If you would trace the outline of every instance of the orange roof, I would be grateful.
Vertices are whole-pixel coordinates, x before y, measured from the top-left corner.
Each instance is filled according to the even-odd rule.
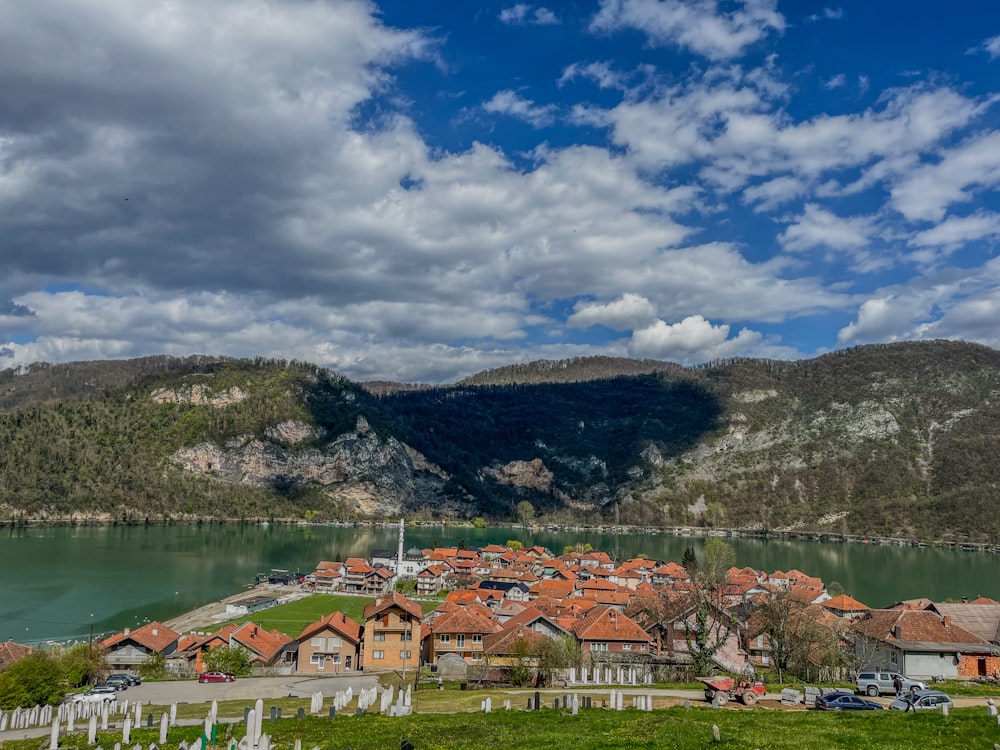
[[[101,644],[102,648],[108,649],[126,641],[130,640],[156,653],[161,653],[176,642],[180,636],[178,632],[158,622],[153,621],[135,630],[121,632],[110,637]]]
[[[578,621],[572,630],[580,640],[593,641],[623,641],[648,643],[650,639],[647,633],[632,619],[606,606],[599,606]]]
[[[320,561],[316,567],[316,571],[318,572],[322,570],[338,570],[343,567],[343,563],[336,561]]]
[[[828,609],[833,609],[846,612],[857,612],[870,610],[870,608],[853,598],[845,594],[842,594],[821,603],[822,606]]]
[[[334,612],[305,627],[296,640],[301,641],[311,637],[315,633],[327,628],[339,633],[346,638],[356,643],[360,641],[361,635],[361,625],[341,612]]]
[[[891,610],[872,610],[865,616],[853,623],[853,627],[859,632],[879,640],[946,644],[989,645],[986,641],[953,623],[950,617],[944,617],[930,610],[889,609]]]
[[[432,625],[432,632],[437,633],[463,633],[484,634],[496,632],[501,628],[498,624],[469,609],[457,609],[457,610],[443,614],[436,618]]]
[[[528,648],[529,653],[537,652],[549,641],[547,636],[529,628],[516,627],[485,635],[483,639],[483,652],[487,654],[502,655],[514,653],[520,650],[519,643],[523,642]]]
[[[393,592],[368,603],[363,610],[363,617],[366,621],[384,610],[394,606],[401,608],[412,616],[419,620],[423,619],[423,613],[420,606],[403,595],[397,592]]]
[[[6,666],[15,662],[33,653],[34,649],[32,647],[16,643],[11,640],[9,640],[0,645],[0,666]]]
[[[530,593],[540,596],[550,596],[557,599],[561,599],[571,594],[574,589],[574,583],[571,581],[564,581],[549,579],[537,581],[529,589]]]
[[[267,663],[271,662],[280,650],[294,639],[289,636],[276,630],[266,631],[252,622],[247,622],[240,626],[232,633],[230,641],[235,641],[258,654],[263,662]]]

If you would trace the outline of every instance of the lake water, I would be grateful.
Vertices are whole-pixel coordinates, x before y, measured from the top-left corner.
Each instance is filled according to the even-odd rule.
[[[368,555],[373,549],[396,549],[397,528],[205,525],[201,526],[6,528],[0,530],[0,640],[31,642],[87,636],[93,626],[94,633],[110,633],[154,619],[163,620],[240,590],[258,573],[274,568],[311,571],[318,561]],[[854,597],[872,607],[886,606],[898,600],[923,596],[936,600],[982,595],[1000,599],[1000,555],[956,550],[738,538],[726,540],[735,548],[738,566],[747,565],[770,572],[795,568],[829,582],[837,581]],[[516,539],[528,545],[541,544],[560,554],[565,545],[586,542],[620,560],[640,554],[664,560],[680,560],[687,545],[700,551],[705,539],[662,535],[612,534],[439,527],[407,528],[405,546],[422,548],[435,544],[476,546]]]

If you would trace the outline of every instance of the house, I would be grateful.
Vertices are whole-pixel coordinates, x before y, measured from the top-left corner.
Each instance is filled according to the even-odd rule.
[[[6,669],[7,667],[34,652],[34,648],[29,646],[16,643],[11,640],[9,640],[4,643],[0,644],[0,670]]]
[[[298,637],[298,674],[314,674],[356,670],[360,668],[361,625],[340,612],[334,612],[305,627]]]
[[[429,663],[436,664],[439,658],[446,654],[455,654],[462,657],[468,664],[475,664],[482,660],[484,636],[501,630],[501,626],[490,618],[491,611],[473,605],[446,613],[437,617],[430,626],[427,647],[425,651],[426,659]]]
[[[572,631],[580,644],[584,660],[596,661],[607,654],[645,656],[649,655],[651,639],[642,627],[629,617],[607,606],[598,606],[574,624]]]
[[[960,677],[971,678],[991,676],[995,678],[1000,676],[1000,604],[986,600],[981,603],[975,601],[967,603],[943,603],[931,605],[931,610],[945,617],[950,617],[952,623],[972,633],[995,647],[994,653],[990,655],[979,654],[974,656],[970,653],[961,662],[959,671]]]
[[[393,592],[379,597],[365,606],[363,613],[364,620],[361,650],[361,663],[365,670],[415,668],[419,666],[419,655],[413,644],[421,644],[423,613],[419,605],[401,594]]]
[[[450,569],[446,564],[431,564],[422,569],[417,576],[416,590],[416,594],[422,596],[432,596],[438,594],[442,589],[444,584],[445,576]]]
[[[175,650],[180,634],[159,622],[154,621],[134,630],[126,628],[123,632],[111,636],[101,643],[105,663],[113,670],[125,670],[132,669],[141,664],[154,654],[167,656]]]
[[[294,652],[286,651],[285,647],[290,645],[293,641],[291,637],[277,630],[266,630],[251,622],[246,622],[234,628],[229,635],[229,647],[238,646],[249,652],[252,665],[256,667],[271,667],[282,663],[293,664],[298,650]]]
[[[840,618],[850,620],[856,620],[871,609],[867,606],[846,594],[842,594],[825,601],[820,605]]]
[[[650,638],[652,653],[672,664],[687,665],[692,663],[690,640],[694,642],[699,632],[705,634],[707,644],[713,647],[721,641],[722,645],[712,654],[712,660],[720,669],[740,674],[746,663],[746,654],[741,644],[739,627],[732,616],[723,608],[724,603],[719,597],[705,599],[703,603],[708,608],[700,625],[696,611],[696,598],[689,593],[670,589],[662,589],[637,596],[626,611],[647,633]]]
[[[1000,655],[997,646],[954,623],[952,617],[931,610],[892,609],[888,610],[872,610],[852,624],[857,658],[866,666],[887,669],[900,672],[914,678],[975,676],[981,667],[988,670],[992,659]]]

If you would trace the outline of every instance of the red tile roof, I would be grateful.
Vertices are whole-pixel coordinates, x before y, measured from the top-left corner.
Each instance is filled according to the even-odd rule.
[[[650,639],[647,633],[634,621],[625,615],[605,606],[599,606],[578,621],[572,629],[580,640],[601,642],[606,641],[619,641],[648,643]]]
[[[328,628],[340,634],[349,640],[358,643],[361,637],[361,625],[341,612],[334,612],[306,626],[296,640],[300,641],[310,638],[316,633],[324,629]]]
[[[870,608],[853,598],[845,594],[842,594],[821,603],[822,606],[828,609],[846,612],[859,612],[869,610]]]
[[[109,649],[130,640],[154,652],[161,653],[177,642],[180,636],[178,632],[158,622],[153,621],[135,630],[122,632],[114,635],[105,640],[101,645],[103,649]]]
[[[423,613],[420,606],[403,595],[397,592],[393,592],[368,603],[363,610],[363,617],[366,621],[375,616],[384,610],[394,606],[401,608],[412,616],[419,620],[423,619]]]
[[[234,641],[257,653],[264,664],[271,663],[282,648],[294,640],[289,636],[276,630],[266,631],[252,622],[247,622],[237,628],[231,635],[230,642]]]

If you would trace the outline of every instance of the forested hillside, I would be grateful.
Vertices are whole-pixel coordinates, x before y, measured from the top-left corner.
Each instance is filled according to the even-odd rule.
[[[317,519],[398,513],[507,519],[519,501],[530,500],[542,516],[558,521],[643,523],[907,535],[914,538],[999,539],[1000,351],[957,342],[922,342],[857,348],[801,362],[739,360],[686,369],[670,363],[592,358],[519,365],[483,373],[453,387],[356,384],[321,368],[302,363],[198,357],[32,366],[25,372],[0,372],[0,518],[80,516],[131,523],[203,516],[234,518],[288,517]]]

